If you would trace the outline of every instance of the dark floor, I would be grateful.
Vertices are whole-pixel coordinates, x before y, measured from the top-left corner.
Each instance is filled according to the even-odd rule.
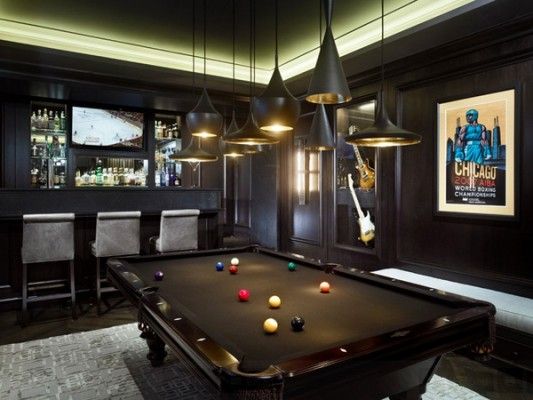
[[[32,322],[26,328],[21,328],[17,321],[17,312],[0,312],[0,345],[38,339],[79,332],[105,328],[121,324],[135,322],[135,309],[128,305],[122,305],[103,315],[97,317],[95,307],[91,305],[85,305],[77,320],[73,320],[67,317],[71,312],[67,309],[60,309],[60,306],[53,306],[41,312],[34,313]],[[494,368],[488,364],[475,361],[458,354],[453,353],[445,356],[435,373],[470,389],[491,400],[533,400],[533,383],[531,379],[531,373],[514,369],[505,365],[498,365],[498,368]]]

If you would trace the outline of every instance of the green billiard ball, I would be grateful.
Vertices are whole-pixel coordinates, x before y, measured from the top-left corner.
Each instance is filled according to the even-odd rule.
[[[293,262],[289,262],[288,265],[288,270],[291,271],[295,271],[296,269],[296,264]]]

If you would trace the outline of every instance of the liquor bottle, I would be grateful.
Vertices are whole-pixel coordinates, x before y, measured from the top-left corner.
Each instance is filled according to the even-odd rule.
[[[96,178],[95,171],[91,170],[89,174],[89,185],[91,186],[95,186],[96,182]]]
[[[103,185],[103,179],[102,162],[99,158],[97,161],[95,177],[95,184],[99,186]]]
[[[75,186],[78,187],[82,185],[83,184],[83,180],[81,176],[80,170],[78,169],[75,174]]]
[[[64,131],[65,129],[66,131],[66,125],[65,112],[63,111],[61,111],[60,120],[60,130]]]
[[[53,112],[51,109],[49,112],[47,124],[47,128],[50,130],[54,130],[54,119]]]
[[[164,169],[163,166],[160,170],[160,186],[162,187],[166,186],[165,175]]]
[[[81,177],[82,179],[82,185],[86,186],[90,185],[90,176],[87,170],[86,170]]]
[[[36,138],[33,138],[32,143],[31,152],[31,156],[33,157],[37,157],[38,155],[39,150],[36,142]]]
[[[119,168],[115,167],[113,169],[113,184],[114,186],[118,186],[119,184],[119,178],[118,169]]]
[[[30,126],[32,131],[36,130],[37,126],[37,118],[36,113],[34,110],[33,112],[30,119]]]
[[[48,112],[47,108],[44,108],[41,120],[41,129],[47,129],[48,127]]]
[[[118,178],[119,186],[123,186],[125,185],[125,181],[124,170],[121,166],[118,170]]]
[[[158,168],[155,171],[155,175],[154,177],[155,181],[155,185],[156,187],[160,187],[161,186],[160,177],[160,172]]]
[[[61,144],[60,147],[60,157],[62,158],[66,158],[66,153],[65,144]]]
[[[65,172],[61,172],[59,176],[59,184],[63,186],[67,183],[66,182]]]
[[[38,186],[39,176],[39,170],[35,167],[31,169],[31,183],[32,187],[34,187]]]
[[[54,129],[55,131],[59,131],[60,129],[60,119],[57,111],[55,112],[54,121]]]

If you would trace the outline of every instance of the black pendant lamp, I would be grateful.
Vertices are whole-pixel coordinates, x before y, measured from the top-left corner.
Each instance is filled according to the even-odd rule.
[[[340,59],[331,28],[331,24],[333,9],[333,0],[323,0],[325,12],[326,22],[326,27],[319,54],[311,80],[306,98],[308,102],[323,104],[337,104],[346,102],[351,100],[351,95]]]
[[[283,132],[293,130],[300,113],[300,103],[289,91],[284,83],[279,70],[278,59],[278,0],[275,0],[275,67],[270,81],[267,87],[260,97],[254,99],[253,106],[253,114],[260,129],[272,133]]]
[[[254,0],[250,0],[250,81],[250,110],[246,121],[243,127],[237,131],[226,135],[224,139],[227,143],[239,144],[249,146],[267,144],[274,144],[279,143],[279,139],[270,136],[259,128],[253,116],[252,107],[253,102],[252,77],[252,55],[255,51],[255,45],[252,51],[252,37],[254,36],[253,27],[253,21],[255,21],[255,4]]]
[[[304,146],[306,150],[321,151],[327,151],[335,149],[335,144],[333,139],[332,130],[329,123],[324,104],[318,104],[311,125],[310,131],[305,138],[305,144]]]
[[[192,163],[213,162],[218,160],[218,156],[201,149],[200,138],[196,137],[192,137],[190,142],[188,146],[180,151],[169,156],[173,160]]]
[[[219,145],[221,152],[224,156],[232,157],[234,158],[241,157],[245,155],[245,147],[249,147],[235,144],[227,143],[224,139],[227,135],[227,134],[238,131],[238,127],[236,122],[235,111],[233,109],[232,117],[231,121],[223,137],[221,137],[219,141]]]
[[[367,128],[344,137],[346,142],[352,144],[369,147],[386,147],[412,145],[420,143],[422,139],[420,135],[398,127],[390,121],[385,105],[384,92],[384,0],[381,1],[381,6],[381,88],[378,96],[376,117],[373,125]]]
[[[203,3],[204,43],[204,87],[200,98],[196,106],[186,116],[186,122],[189,130],[193,136],[204,137],[213,137],[217,136],[222,127],[223,121],[223,117],[214,107],[207,92],[206,85],[206,1],[204,0]],[[194,78],[194,71],[195,57],[194,53],[195,23],[195,9],[194,0],[193,1],[193,80]]]

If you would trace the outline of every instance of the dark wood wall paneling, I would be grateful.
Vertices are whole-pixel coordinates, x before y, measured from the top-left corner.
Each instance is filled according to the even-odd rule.
[[[335,245],[334,225],[333,182],[333,157],[325,155],[323,165],[323,214],[317,207],[315,218],[320,218],[325,232],[321,244],[315,244],[299,240],[290,228],[295,211],[292,207],[294,170],[292,164],[294,154],[290,143],[282,143],[280,150],[280,219],[279,230],[280,248],[313,257],[369,269],[399,265],[413,271],[530,296],[533,286],[533,270],[526,250],[533,247],[533,184],[529,171],[533,170],[533,120],[529,110],[533,109],[533,16],[529,14],[511,21],[502,21],[485,31],[386,65],[385,95],[389,114],[398,125],[423,135],[423,142],[416,146],[394,149],[380,149],[377,154],[376,241],[374,250]],[[518,88],[518,113],[516,126],[519,182],[517,203],[518,221],[505,222],[483,219],[455,218],[435,215],[437,101],[474,96],[510,88]],[[379,86],[377,70],[370,70],[349,78],[354,102],[376,96]]]

